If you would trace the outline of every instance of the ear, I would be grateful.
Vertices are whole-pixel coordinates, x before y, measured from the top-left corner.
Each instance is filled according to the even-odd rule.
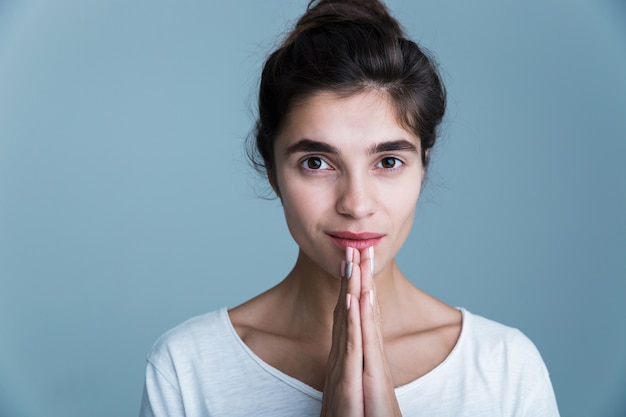
[[[274,192],[277,196],[278,198],[282,200],[279,188],[277,182],[275,173],[272,171],[268,170],[267,173],[268,180]]]
[[[424,160],[422,166],[422,172],[423,176],[425,175],[426,171],[426,165],[428,164],[430,155],[430,148],[424,151]]]

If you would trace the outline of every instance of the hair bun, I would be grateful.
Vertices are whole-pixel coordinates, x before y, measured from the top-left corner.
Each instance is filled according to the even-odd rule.
[[[255,128],[256,150],[250,153],[253,164],[268,175],[270,182],[275,181],[274,142],[293,106],[321,92],[331,92],[340,97],[346,97],[368,90],[383,91],[392,102],[400,125],[420,140],[422,162],[425,168],[428,162],[428,150],[434,146],[439,125],[445,112],[446,94],[435,64],[418,45],[406,37],[399,23],[389,12],[382,0],[311,0],[305,12],[278,48],[267,58],[262,71],[258,97],[259,114]]]
[[[385,27],[392,30],[397,38],[404,37],[403,31],[398,21],[392,17],[386,5],[378,0],[311,0],[308,6],[307,11],[300,19],[295,27],[297,32],[321,26],[326,23],[355,22],[369,22],[377,26],[382,24]]]

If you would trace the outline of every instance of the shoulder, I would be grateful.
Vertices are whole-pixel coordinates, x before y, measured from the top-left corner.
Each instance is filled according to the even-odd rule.
[[[534,343],[520,330],[472,313],[463,309],[463,327],[459,344],[459,350],[463,351],[463,356],[470,355],[478,360],[484,366],[509,372],[513,375],[517,375],[529,377],[533,375],[540,377],[547,376],[547,370],[539,352]]]
[[[230,335],[226,308],[218,309],[189,319],[169,330],[160,336],[153,345],[148,354],[148,361],[156,365],[162,364],[164,362],[175,362],[186,358],[188,359],[196,357],[208,351],[214,350],[224,342]]]
[[[495,321],[462,310],[464,318],[462,335],[457,348],[461,366],[471,381],[475,391],[490,392],[500,392],[501,407],[516,415],[553,416],[559,415],[548,371],[542,358],[534,343],[518,329],[504,325]]]
[[[463,324],[462,337],[466,338],[466,341],[481,349],[515,349],[523,353],[524,351],[535,352],[536,348],[530,339],[523,333],[519,329],[505,325],[496,321],[474,314],[466,310],[462,310],[463,314]]]

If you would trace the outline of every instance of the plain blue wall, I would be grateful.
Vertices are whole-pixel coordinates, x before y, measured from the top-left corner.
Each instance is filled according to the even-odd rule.
[[[51,2],[0,0],[0,416],[5,417],[134,416],[138,410],[146,351],[162,332],[189,317],[225,305],[233,306],[276,283],[291,267],[297,250],[285,228],[279,203],[254,197],[264,185],[246,165],[241,146],[253,123],[254,88],[263,59],[305,5],[306,0],[246,1],[106,1],[58,0]],[[419,286],[447,302],[522,329],[537,344],[549,368],[563,417],[626,416],[626,9],[620,0],[489,1],[389,0],[389,4],[413,37],[434,51],[443,68],[450,99],[449,114],[418,211],[417,223],[398,260],[406,273]]]

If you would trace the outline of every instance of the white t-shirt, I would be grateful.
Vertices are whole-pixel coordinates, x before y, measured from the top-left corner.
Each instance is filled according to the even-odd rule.
[[[267,364],[250,350],[239,337],[230,321],[226,307],[191,319],[168,331],[156,342],[148,356],[144,395],[139,417],[234,417],[241,416],[300,417],[319,417],[323,393],[287,375]],[[502,416],[555,417],[559,415],[553,391],[545,365],[533,343],[519,331],[473,314],[461,308],[463,315],[462,331],[454,349],[439,366],[414,381],[395,389],[403,416],[443,417]]]

